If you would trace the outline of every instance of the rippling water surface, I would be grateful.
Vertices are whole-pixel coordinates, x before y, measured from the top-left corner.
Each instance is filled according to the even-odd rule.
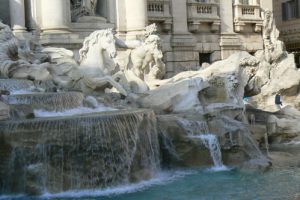
[[[169,171],[161,173],[154,179],[140,183],[101,190],[93,190],[73,191],[53,195],[45,193],[42,197],[31,198],[23,196],[19,197],[1,196],[0,200],[7,199],[13,200],[18,199],[43,200],[47,199],[56,200],[140,200],[221,200],[294,200],[300,200],[300,168],[295,169],[276,169],[265,172],[240,172],[236,170],[224,171],[203,170],[187,171]]]

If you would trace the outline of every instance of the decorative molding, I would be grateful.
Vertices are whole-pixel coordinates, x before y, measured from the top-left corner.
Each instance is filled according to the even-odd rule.
[[[245,29],[244,28],[247,24],[254,25],[253,32],[260,33],[261,33],[263,24],[263,21],[260,15],[260,5],[258,4],[250,5],[246,4],[242,4],[238,2],[234,4],[234,24],[235,32],[244,32]]]
[[[163,31],[167,32],[171,30],[172,28],[172,17],[170,13],[170,0],[148,0],[147,2],[148,20],[155,23],[160,24],[163,30]]]
[[[188,0],[187,2],[188,16],[188,27],[190,32],[198,32],[202,23],[209,24],[211,25],[211,32],[217,32],[220,30],[220,26],[221,22],[218,11],[219,7],[219,5],[218,1],[214,0],[208,0],[199,2],[192,0]]]

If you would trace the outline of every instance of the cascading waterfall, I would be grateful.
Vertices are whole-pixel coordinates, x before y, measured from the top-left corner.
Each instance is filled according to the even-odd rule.
[[[222,160],[221,148],[220,147],[219,142],[216,136],[211,134],[203,134],[205,135],[193,136],[191,137],[194,138],[200,138],[205,146],[205,147],[209,149],[210,153],[212,159],[214,164],[214,168],[224,168],[224,166]]]
[[[181,118],[177,118],[179,119],[177,120],[182,126],[186,131],[188,135],[193,136],[197,136],[203,134],[209,134],[209,129],[206,121],[197,121],[189,120]]]
[[[135,111],[118,111],[102,114],[90,114],[85,116],[48,118],[24,120],[5,121],[0,123],[0,140],[1,148],[0,152],[1,156],[0,169],[0,193],[5,194],[17,193],[38,194],[45,192],[55,193],[70,190],[94,188],[113,186],[141,180],[149,178],[159,169],[159,149],[158,138],[156,130],[156,119],[154,113],[148,110],[139,110]]]
[[[191,139],[192,138],[200,139],[202,143],[209,151],[214,164],[214,168],[217,169],[225,169],[227,168],[223,165],[222,158],[221,150],[217,136],[212,134],[209,134],[209,129],[206,121],[195,121],[179,118],[178,121],[185,129]]]
[[[242,148],[244,152],[250,159],[245,165],[250,169],[253,165],[255,167],[254,168],[261,165],[262,166],[267,166],[269,165],[269,161],[262,153],[257,145],[255,141],[251,136],[251,133],[249,129],[241,122],[237,121],[225,116],[222,116],[219,122],[224,129],[232,130],[236,130],[235,131],[230,133],[230,140],[232,145],[236,144],[236,143],[240,144],[240,148]],[[234,141],[237,140],[239,141]],[[234,136],[233,135],[234,132]]]

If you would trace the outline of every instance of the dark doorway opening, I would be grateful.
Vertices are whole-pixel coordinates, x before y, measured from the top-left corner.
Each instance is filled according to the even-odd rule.
[[[300,68],[300,52],[296,52],[295,54],[294,52],[294,57],[297,69],[298,68]]]
[[[211,53],[199,53],[199,62],[200,66],[204,63],[209,63],[210,65],[211,61]]]

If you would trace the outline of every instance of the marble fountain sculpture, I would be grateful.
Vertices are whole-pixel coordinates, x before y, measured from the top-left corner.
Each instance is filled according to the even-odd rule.
[[[210,166],[223,167],[223,163],[230,166],[248,168],[264,168],[269,166],[269,162],[259,149],[248,128],[243,97],[247,95],[259,99],[272,89],[269,77],[272,66],[290,59],[282,48],[280,41],[273,34],[275,29],[270,17],[266,17],[264,24],[265,49],[253,56],[245,52],[240,52],[200,70],[182,72],[169,79],[162,79],[165,73],[165,69],[159,38],[154,24],[146,27],[143,40],[124,41],[116,37],[110,29],[96,31],[86,38],[79,52],[80,58],[77,62],[71,51],[62,48],[44,47],[30,41],[19,41],[13,35],[9,27],[0,23],[0,90],[8,90],[11,95],[3,95],[0,104],[0,158],[0,193],[16,193],[39,194],[46,191],[53,193],[70,190],[105,187],[134,182],[150,178],[162,167],[189,167]],[[89,113],[77,113],[70,116],[42,117],[36,111],[60,113],[83,107],[91,109]],[[99,104],[104,104],[115,109],[107,108],[105,112],[98,112]]]

